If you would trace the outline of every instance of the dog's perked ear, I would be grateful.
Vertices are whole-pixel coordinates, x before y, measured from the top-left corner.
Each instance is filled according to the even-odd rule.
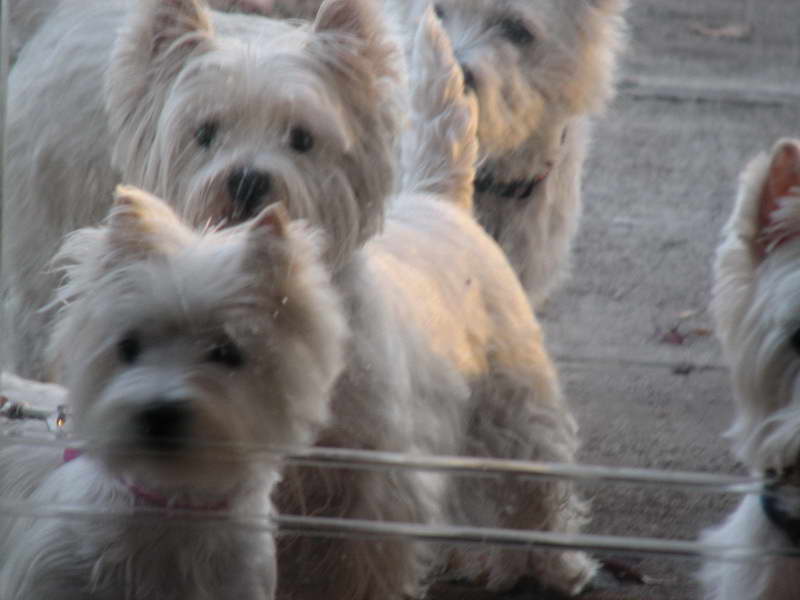
[[[755,253],[761,260],[781,245],[800,236],[800,142],[788,139],[779,141],[773,149],[768,169],[759,189],[754,191],[758,194],[757,229]]]
[[[130,186],[118,186],[115,192],[115,202],[108,219],[108,233],[107,242],[111,254],[115,257],[123,256],[125,260],[143,259],[156,254],[164,254],[191,241],[192,235],[170,207],[162,200],[140,189]]]
[[[118,36],[112,51],[111,63],[106,82],[106,99],[112,136],[122,142],[115,145],[113,160],[116,165],[130,166],[138,163],[134,158],[147,155],[155,137],[158,117],[161,113],[165,98],[171,88],[170,83],[194,56],[203,56],[214,48],[214,34],[208,9],[199,0],[137,0]],[[125,174],[142,181],[142,172],[131,173],[128,168]]]
[[[173,54],[183,55],[194,52],[200,47],[207,43],[213,34],[208,7],[199,0],[139,0],[139,17],[134,23],[130,33],[137,35],[142,44],[141,48],[149,50],[149,58],[153,60],[162,60]]]
[[[345,62],[347,55],[355,52],[357,56],[368,61],[371,65],[373,74],[378,77],[390,76],[394,74],[396,64],[395,60],[396,48],[389,40],[383,24],[384,20],[374,0],[325,0],[320,7],[313,28],[317,35],[317,43],[323,45],[323,54],[333,54]],[[355,49],[348,41],[357,43]]]

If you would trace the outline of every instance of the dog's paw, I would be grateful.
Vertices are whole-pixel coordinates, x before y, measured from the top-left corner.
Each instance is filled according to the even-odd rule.
[[[3,406],[29,406],[42,411],[55,411],[65,402],[66,391],[63,387],[53,384],[43,383],[22,378],[4,371],[0,376],[0,397],[4,398]]]
[[[583,592],[595,577],[599,567],[598,563],[584,552],[568,551],[557,555],[557,560],[552,562],[547,570],[542,572],[540,576],[543,584],[548,588],[556,590],[568,597],[573,597]]]

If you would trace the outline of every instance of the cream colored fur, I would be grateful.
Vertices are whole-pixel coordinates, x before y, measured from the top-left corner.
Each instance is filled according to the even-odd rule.
[[[403,194],[395,198],[382,233],[372,238],[338,271],[337,282],[349,308],[354,333],[349,365],[334,401],[334,424],[322,434],[319,445],[427,454],[454,454],[571,462],[577,448],[576,425],[562,397],[555,369],[544,348],[541,331],[503,253],[471,217],[471,189],[476,148],[474,98],[463,95],[463,83],[444,34],[429,12],[416,35],[411,61],[411,126],[403,147]],[[291,470],[281,487],[279,505],[295,512],[362,519],[451,523],[575,532],[586,519],[586,508],[565,482],[461,480],[404,470],[392,472]],[[428,549],[404,542],[300,538],[280,541],[279,563],[285,598],[392,598],[420,594],[419,584],[434,563]],[[467,578],[496,590],[507,590],[526,575],[566,594],[577,594],[593,576],[596,565],[581,552],[510,551],[479,546],[455,548],[439,554],[438,570],[453,578]]]
[[[376,64],[385,48],[373,47],[374,62],[362,61],[341,43],[346,23],[325,23],[303,28],[255,16],[213,13],[194,0],[144,0],[130,3],[125,0],[64,0],[28,43],[10,75],[6,147],[6,203],[3,224],[2,298],[6,308],[4,344],[7,364],[20,375],[47,378],[42,355],[51,314],[46,308],[58,279],[47,266],[64,234],[99,221],[108,210],[112,187],[121,179],[173,200],[179,213],[195,224],[242,221],[267,203],[291,198],[308,215],[327,223],[331,242],[327,258],[333,265],[381,226],[383,200],[392,184],[388,162],[394,158],[385,133],[395,117],[391,101],[377,107],[385,75],[376,71],[371,90],[358,79],[364,69]],[[235,172],[263,173],[271,178],[271,189],[241,206],[233,195]],[[302,154],[291,149],[291,132],[313,129],[317,137],[314,150]],[[215,135],[208,148],[199,145],[209,124],[213,124]]]
[[[227,596],[245,600],[272,600],[276,582],[274,542],[266,521],[261,529],[246,529],[232,519],[271,516],[270,494],[280,476],[281,460],[263,452],[265,447],[296,448],[309,444],[330,417],[330,394],[342,367],[346,328],[340,303],[320,259],[319,236],[286,221],[278,204],[267,209],[252,223],[223,231],[194,232],[181,223],[168,207],[159,200],[133,188],[121,188],[107,227],[81,230],[69,236],[59,255],[67,276],[58,296],[60,309],[51,346],[68,390],[69,424],[79,440],[89,443],[77,458],[66,462],[57,448],[5,445],[0,451],[0,488],[5,506],[65,508],[89,513],[55,518],[16,517],[7,510],[0,519],[0,596],[5,600],[212,600]],[[147,518],[133,514],[136,507],[166,509]]]
[[[422,21],[411,56],[409,129],[405,132],[396,187],[398,58],[382,23],[380,7],[370,0],[326,0],[312,25],[301,27],[262,19],[212,14],[190,0],[145,1],[133,12],[107,0],[102,5],[61,7],[26,46],[14,71],[21,91],[11,102],[10,143],[20,157],[9,161],[13,194],[9,234],[25,225],[38,234],[38,247],[18,237],[11,245],[12,279],[8,289],[22,343],[15,362],[29,371],[39,368],[35,333],[47,320],[31,308],[45,303],[54,280],[41,272],[52,239],[103,214],[102,194],[119,176],[164,195],[193,224],[231,224],[256,206],[282,201],[292,215],[326,231],[324,254],[353,333],[332,401],[332,418],[317,440],[318,445],[427,454],[435,453],[572,462],[578,445],[577,430],[526,295],[502,251],[473,218],[470,188],[477,158],[475,101],[463,92],[463,78],[442,29],[430,12]],[[300,468],[289,471],[278,492],[278,508],[293,513],[406,522],[447,522],[564,532],[578,531],[588,512],[568,482],[483,479],[469,484],[438,475],[402,470],[388,473]],[[290,599],[382,600],[420,593],[433,568],[504,591],[528,575],[567,595],[581,592],[597,565],[581,552],[461,547],[434,556],[430,548],[408,542],[284,537],[279,540],[279,597]],[[270,175],[271,187],[242,206],[230,175],[242,166]],[[56,54],[58,69],[38,65],[65,29],[92,52]],[[38,99],[60,97],[57,106]],[[107,67],[105,88],[97,85]]]
[[[624,12],[627,0],[514,0],[502,3],[496,0],[383,0],[393,28],[409,50],[421,13],[431,4],[440,12],[458,61],[471,75],[480,108],[479,133],[480,149],[475,201],[479,221],[503,248],[534,305],[540,305],[569,272],[571,243],[578,227],[582,210],[581,195],[583,165],[589,144],[592,116],[601,113],[613,97],[617,59],[625,42]],[[285,17],[312,18],[320,0],[291,0],[275,4],[275,14]],[[517,43],[509,29],[521,25],[532,36],[529,42]],[[495,184],[486,190],[480,184],[489,177]],[[509,193],[515,182],[521,182],[514,193]],[[520,198],[524,188],[531,193]]]

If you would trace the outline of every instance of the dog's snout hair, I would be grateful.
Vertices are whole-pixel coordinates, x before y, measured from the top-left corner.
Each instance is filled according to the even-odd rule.
[[[252,217],[268,203],[268,198],[273,187],[272,176],[269,172],[247,167],[241,167],[234,170],[229,176],[227,182],[228,193],[232,202],[232,208],[231,212],[234,222],[244,221]]]
[[[193,418],[193,410],[189,399],[155,399],[146,404],[135,416],[135,427],[139,438],[145,446],[159,450],[177,450],[185,444],[189,435]]]

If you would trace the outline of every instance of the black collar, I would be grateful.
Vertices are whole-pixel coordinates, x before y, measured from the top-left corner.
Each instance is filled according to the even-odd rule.
[[[500,197],[519,200],[525,200],[529,198],[541,183],[546,180],[550,172],[528,179],[513,180],[509,182],[504,182],[496,181],[492,173],[489,169],[485,168],[478,172],[474,181],[474,191],[477,193],[490,193]],[[562,133],[561,142],[562,148],[567,138],[568,127],[565,127]]]
[[[788,481],[794,474],[793,469],[787,469],[776,479],[765,485],[760,497],[761,507],[766,517],[775,527],[784,532],[795,546],[800,547],[800,518],[788,512],[781,506],[780,495],[780,488],[786,486]],[[773,470],[767,475],[775,475]],[[794,485],[794,480],[787,485]]]
[[[474,181],[474,188],[476,193],[490,193],[505,198],[524,200],[531,196],[537,185],[545,179],[540,177],[523,180],[516,180],[504,183],[495,181],[494,176],[489,172],[478,173],[478,175]]]

